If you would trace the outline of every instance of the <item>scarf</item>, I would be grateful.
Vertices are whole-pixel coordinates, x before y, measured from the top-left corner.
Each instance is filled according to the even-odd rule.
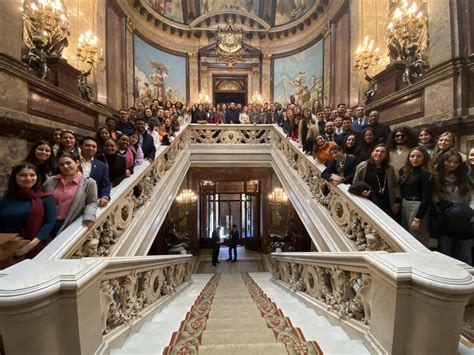
[[[31,201],[31,207],[28,214],[27,223],[25,230],[25,238],[31,240],[35,238],[42,225],[43,220],[44,216],[44,208],[42,200],[42,197],[51,196],[51,194],[42,191],[38,189],[34,189],[26,191],[17,191],[16,198],[20,200],[27,200]]]
[[[126,169],[129,169],[133,167],[134,165],[134,156],[133,151],[129,148],[127,148],[123,153],[120,151],[119,150],[119,154],[124,156],[125,157]]]

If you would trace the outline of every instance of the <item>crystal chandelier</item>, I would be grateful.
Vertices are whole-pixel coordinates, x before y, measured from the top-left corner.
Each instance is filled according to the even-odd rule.
[[[198,103],[201,104],[208,104],[210,103],[210,99],[207,93],[203,90],[198,94]]]
[[[184,208],[189,214],[189,211],[197,205],[197,196],[193,191],[189,189],[184,189],[176,198],[176,202],[179,208]]]
[[[251,101],[254,105],[259,106],[263,104],[263,99],[260,93],[256,93],[252,96]]]
[[[418,76],[423,75],[427,65],[423,59],[423,55],[428,45],[427,17],[419,9],[415,1],[402,0],[400,5],[393,10],[391,18],[386,28],[385,38],[389,52],[390,58],[394,61],[402,60],[405,64],[405,71],[403,75],[404,81],[411,85]]]

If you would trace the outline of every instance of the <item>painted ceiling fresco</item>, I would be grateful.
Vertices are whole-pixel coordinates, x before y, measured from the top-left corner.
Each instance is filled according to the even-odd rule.
[[[271,26],[278,26],[286,24],[296,20],[308,12],[317,0],[144,0],[149,7],[161,15],[169,19],[179,23],[188,23],[197,18],[219,12],[226,11],[227,9],[257,16],[264,20]]]

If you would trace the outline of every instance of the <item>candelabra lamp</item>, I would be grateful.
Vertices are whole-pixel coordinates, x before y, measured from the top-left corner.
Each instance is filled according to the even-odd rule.
[[[103,60],[102,55],[102,50],[100,50],[100,54],[99,56],[98,42],[98,38],[89,30],[79,36],[76,55],[79,61],[83,63],[84,68],[79,76],[78,81],[80,94],[83,99],[89,102],[93,101],[92,89],[88,84],[87,80],[93,69],[97,64],[98,62]]]
[[[198,94],[198,103],[201,104],[208,104],[210,103],[210,99],[207,93],[203,90]]]
[[[177,196],[175,200],[177,205],[179,209],[183,209],[185,211],[185,215],[187,215],[193,210],[196,208],[197,204],[198,197],[197,196],[193,191],[189,189],[185,189]]]
[[[368,84],[368,88],[365,92],[366,99],[366,103],[371,101],[375,94],[376,93],[377,85],[376,79],[371,75],[369,73],[369,69],[374,68],[379,60],[380,59],[379,54],[380,49],[378,47],[374,47],[374,41],[372,40],[369,41],[369,37],[365,35],[363,43],[358,45],[355,55],[355,69],[359,70],[364,72],[364,77]]]
[[[284,190],[281,188],[276,188],[269,194],[268,198],[270,205],[270,207],[274,210],[275,210],[277,218],[281,222],[283,219],[280,213],[280,209],[288,203],[288,197]]]
[[[42,79],[45,79],[48,73],[47,58],[60,58],[63,50],[68,44],[69,26],[62,1],[58,0],[32,0],[25,3],[23,11],[23,38],[28,51],[26,55],[21,58],[23,62]]]
[[[251,101],[252,103],[257,106],[261,106],[263,103],[263,99],[260,93],[256,93],[252,96]]]
[[[428,39],[427,18],[419,8],[415,1],[402,0],[399,6],[395,7],[392,13],[391,18],[386,28],[385,38],[389,51],[389,55],[392,61],[402,61],[405,65],[405,70],[403,76],[403,81],[409,84],[413,83],[417,77],[422,76],[425,72],[427,65],[423,57],[428,45]]]

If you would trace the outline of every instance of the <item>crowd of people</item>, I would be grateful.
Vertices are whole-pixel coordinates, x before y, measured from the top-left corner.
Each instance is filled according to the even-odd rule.
[[[411,127],[399,127],[392,129],[379,121],[379,112],[371,111],[367,116],[363,104],[351,109],[340,103],[336,108],[322,107],[318,101],[303,108],[295,104],[294,99],[286,105],[271,103],[242,105],[238,104],[196,104],[187,106],[158,98],[148,107],[139,102],[136,106],[120,110],[118,119],[111,117],[97,131],[95,136],[79,137],[72,131],[57,129],[52,132],[51,142],[42,139],[34,145],[24,161],[13,167],[6,190],[0,201],[0,261],[6,266],[25,257],[33,257],[52,239],[78,218],[82,218],[85,227],[91,228],[96,218],[97,208],[109,204],[111,189],[133,174],[134,168],[145,160],[153,161],[158,147],[172,142],[183,123],[244,124],[277,124],[290,140],[294,140],[302,150],[326,166],[322,176],[331,184],[351,184],[349,191],[365,196],[398,222],[427,247],[430,236],[438,238],[438,248],[442,252],[472,265],[472,218],[474,174],[474,148],[464,157],[456,148],[456,136],[450,132],[444,132],[437,138],[429,127],[416,132]]]

